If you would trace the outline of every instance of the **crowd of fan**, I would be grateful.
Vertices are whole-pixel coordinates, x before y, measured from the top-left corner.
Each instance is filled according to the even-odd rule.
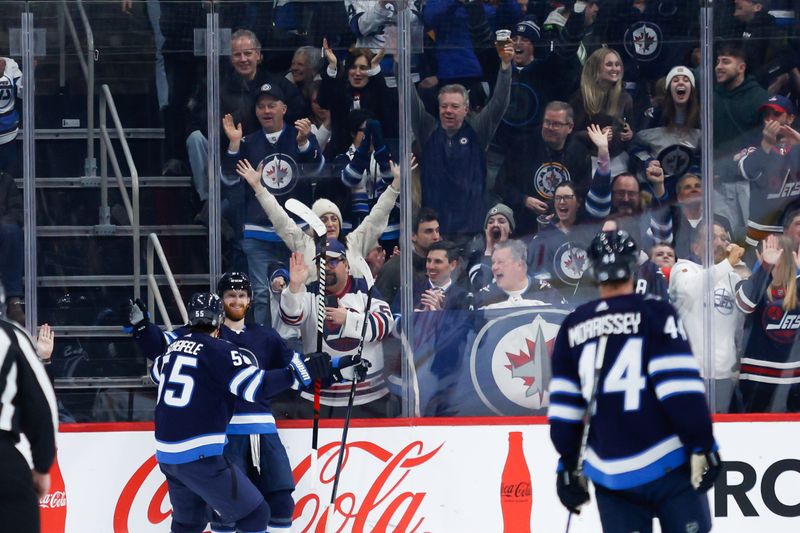
[[[594,297],[594,287],[588,280],[585,246],[600,228],[625,228],[643,248],[638,291],[671,300],[679,307],[697,352],[702,352],[703,303],[700,297],[706,244],[713,246],[716,357],[712,357],[718,410],[797,410],[793,389],[800,366],[791,362],[798,291],[791,266],[800,238],[793,201],[800,196],[796,180],[799,134],[793,127],[800,84],[795,28],[770,14],[767,2],[735,0],[715,9],[714,180],[701,174],[699,11],[690,1],[566,2],[427,0],[410,5],[413,89],[409,91],[415,160],[412,170],[414,311],[541,305],[574,307]],[[400,258],[398,249],[400,172],[398,166],[398,89],[392,48],[397,41],[397,5],[393,2],[331,2],[324,26],[300,27],[314,7],[292,2],[275,7],[271,33],[254,23],[270,14],[226,13],[233,29],[230,62],[220,80],[221,133],[223,208],[230,268],[247,270],[254,284],[255,320],[280,325],[286,338],[300,335],[280,322],[280,293],[289,282],[289,252],[303,252],[310,267],[314,250],[282,206],[289,197],[307,203],[326,223],[329,236],[346,242],[350,274],[360,277],[354,261],[365,257],[383,300],[400,313]],[[198,196],[207,201],[207,114],[203,84],[168,93],[168,144],[184,138]],[[194,5],[162,3],[163,50],[168,80],[189,72],[179,36]],[[714,188],[714,238],[704,235],[703,187]],[[283,66],[273,43],[302,43]],[[785,356],[769,362],[763,354],[777,350]]]
[[[188,164],[198,198],[208,204],[208,143],[219,143],[226,267],[248,272],[253,284],[254,320],[276,326],[285,338],[299,340],[300,334],[280,311],[281,294],[291,283],[290,256],[311,266],[315,251],[300,222],[289,217],[282,207],[290,197],[307,204],[325,222],[329,238],[343,241],[350,276],[374,275],[381,299],[400,314],[400,254],[412,253],[414,311],[542,305],[574,307],[596,296],[588,275],[585,247],[599,229],[622,228],[632,234],[642,249],[637,291],[674,301],[698,354],[703,352],[703,260],[708,245],[713,258],[715,350],[704,372],[715,377],[718,411],[794,411],[800,408],[800,362],[794,363],[793,346],[800,315],[795,274],[800,268],[800,185],[797,180],[800,134],[793,126],[800,87],[795,19],[777,18],[767,10],[793,7],[756,0],[731,0],[714,7],[713,177],[701,174],[699,8],[690,0],[635,1],[418,0],[408,7],[412,44],[410,102],[415,161],[398,161],[399,99],[395,60],[399,6],[393,1],[296,2],[220,5],[221,26],[231,26],[230,61],[220,70],[220,138],[209,139],[205,81],[192,50],[192,29],[204,26],[204,2],[161,2],[159,17],[150,16],[158,48],[157,85],[166,132],[164,173],[179,173]],[[400,166],[409,164],[412,181],[412,250],[398,250]],[[705,234],[703,188],[714,193],[713,236]],[[207,223],[206,205],[197,218]]]

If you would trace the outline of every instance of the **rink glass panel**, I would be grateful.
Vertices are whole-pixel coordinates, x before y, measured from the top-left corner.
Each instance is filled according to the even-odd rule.
[[[139,223],[157,231],[183,297],[213,285],[220,272],[241,264],[225,224],[223,191],[214,179],[208,185],[212,205],[205,224],[195,218],[203,208],[188,166],[166,169],[177,176],[161,177],[172,154],[185,159],[180,140],[191,132],[191,116],[187,109],[168,109],[172,131],[167,133],[156,87],[155,60],[157,49],[145,2],[134,2],[130,14],[122,13],[119,2],[83,3],[95,41],[94,168],[86,160],[87,88],[68,25],[64,23],[64,75],[60,73],[59,2],[5,2],[2,6],[4,54],[13,28],[21,28],[22,12],[33,13],[33,30],[45,29],[45,54],[35,60],[34,135],[17,137],[20,155],[15,177],[35,215],[36,232],[27,227],[26,251],[38,276],[25,280],[28,326],[47,322],[58,328],[53,368],[59,386],[85,386],[81,420],[147,419],[147,406],[114,416],[97,414],[97,389],[76,378],[94,377],[128,379],[143,375],[146,361],[119,328],[126,318],[121,306],[132,294],[133,257],[130,228],[109,161],[108,215],[101,211],[99,116],[101,84],[108,84],[124,127],[142,186]],[[400,398],[403,415],[471,416],[545,413],[551,341],[565,312],[593,297],[593,289],[585,284],[577,291],[557,274],[571,272],[576,278],[585,263],[580,251],[568,247],[559,253],[560,270],[532,264],[529,274],[549,278],[568,303],[548,309],[468,310],[414,312],[412,262],[403,264],[398,301],[394,301],[401,333],[384,341],[385,366],[394,393]],[[324,35],[341,59],[353,39],[342,2],[289,3],[295,12],[273,13],[274,5],[187,2],[168,5],[174,38],[160,50],[187,103],[203,89],[218,92],[222,73],[231,66],[225,39],[210,47],[206,41],[251,19],[262,42],[263,65],[282,75],[289,69],[294,49],[305,44],[319,48]],[[604,41],[624,57],[626,82],[635,69],[644,81],[629,89],[637,112],[623,117],[638,134],[650,94],[662,96],[665,63],[692,66],[699,95],[703,67],[693,50],[700,46],[700,9],[684,4],[681,22],[659,23],[659,32],[644,25],[628,35],[613,28]],[[393,137],[385,135],[395,161],[407,161],[412,141],[410,117],[401,112],[409,104],[411,76],[427,58],[420,51],[411,19],[398,39],[411,56],[396,69],[399,89],[385,117],[398,124]],[[540,185],[559,179],[556,175],[508,157],[490,149],[486,209],[494,200],[493,172],[513,171]],[[498,63],[492,47],[476,49],[482,74],[473,79],[472,103],[480,104],[481,81],[494,86]],[[435,57],[445,51],[453,58],[468,55],[446,41],[456,18],[439,22],[437,41],[425,35],[425,49]],[[731,154],[718,155],[711,146],[690,154],[692,164],[718,175]],[[420,207],[418,195],[407,201],[401,195],[402,229],[398,242],[403,252],[411,252],[412,208]],[[727,181],[702,179],[705,208],[719,212]],[[701,336],[703,348],[696,348],[710,386],[716,370],[708,357],[715,343]],[[724,44],[731,13],[714,13],[717,45]],[[85,33],[76,2],[66,2],[85,56]],[[181,323],[177,309],[162,278],[158,281],[173,324]],[[648,228],[650,211],[619,223],[627,228]],[[211,132],[222,123],[218,106],[211,104],[206,128]],[[130,192],[130,172],[114,133],[113,144]],[[534,101],[514,108],[510,122],[522,124]],[[541,113],[527,133],[534,147],[542,138]],[[330,156],[318,180],[339,181]],[[21,153],[24,142],[35,150],[34,165],[23,166]],[[745,221],[733,221],[733,240],[742,243]],[[144,279],[147,230],[141,229],[141,271]],[[749,325],[743,328],[734,370],[749,338]],[[209,143],[209,161],[220,162],[221,145]],[[556,95],[569,103],[580,81],[573,75],[573,88]],[[464,209],[462,198],[452,195],[446,199],[452,210]],[[750,131],[732,136],[743,147],[751,141]],[[624,13],[601,13],[597,20],[620,20]],[[595,228],[578,226],[574,230],[588,240]],[[433,116],[437,114],[434,92],[425,99]],[[714,289],[703,285],[708,305],[715,301]],[[557,70],[544,77],[549,83],[562,83]],[[465,259],[454,274],[466,275],[470,265]],[[465,246],[469,242],[455,230],[451,236]],[[142,280],[141,295],[146,301],[150,290]],[[135,389],[134,405],[148,389]],[[653,59],[648,47],[653,41],[659,50]],[[711,331],[712,319],[707,317],[702,332]],[[410,182],[403,187],[405,195],[416,188]],[[638,168],[639,181],[647,185],[646,175]],[[528,244],[531,234],[514,234]],[[534,51],[538,59],[547,52],[547,47]],[[151,308],[159,325],[164,320]],[[21,49],[14,58],[22,65]],[[63,388],[62,396],[76,394]]]
[[[731,412],[797,412],[798,408],[796,305],[782,293],[793,294],[796,260],[759,260],[755,250],[761,251],[768,232],[781,238],[777,244],[785,253],[797,251],[797,228],[792,223],[798,203],[796,150],[792,140],[796,129],[794,104],[797,93],[795,64],[791,58],[797,37],[797,24],[793,6],[781,2],[770,6],[769,16],[759,12],[748,25],[749,39],[741,39],[741,28],[734,25],[749,15],[727,3],[715,6],[716,64],[713,106],[713,146],[706,151],[712,158],[714,182],[712,202],[715,214],[722,214],[731,221],[733,241],[745,247],[744,262],[753,273],[750,283],[742,286],[736,300],[745,305],[734,306],[733,311],[745,325],[734,329],[731,325],[727,293],[719,282],[713,290],[715,329],[735,333],[737,358],[733,362],[733,377],[729,379],[728,362],[717,361],[718,408],[729,381],[734,382]],[[740,83],[731,77],[742,58],[732,57],[730,48],[742,43],[747,67],[745,79]],[[777,265],[767,276],[769,262]],[[775,136],[768,126],[780,128]]]

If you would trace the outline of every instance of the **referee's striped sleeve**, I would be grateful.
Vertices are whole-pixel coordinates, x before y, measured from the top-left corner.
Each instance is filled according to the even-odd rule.
[[[34,468],[38,471],[44,473],[48,472],[55,457],[55,440],[58,424],[58,418],[55,393],[45,370],[36,353],[33,341],[25,330],[4,320],[0,320],[0,430],[9,432],[17,436],[23,432],[30,443]]]

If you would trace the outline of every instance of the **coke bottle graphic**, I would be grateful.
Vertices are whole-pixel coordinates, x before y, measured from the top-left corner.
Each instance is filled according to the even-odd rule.
[[[504,533],[530,533],[531,529],[532,496],[531,475],[523,452],[521,432],[509,432],[509,448],[501,480],[501,508],[503,516]]]
[[[65,484],[59,466],[57,456],[50,470],[51,485],[49,493],[40,499],[39,505],[40,509],[41,529],[41,533],[64,533],[65,529],[67,509],[67,502]]]

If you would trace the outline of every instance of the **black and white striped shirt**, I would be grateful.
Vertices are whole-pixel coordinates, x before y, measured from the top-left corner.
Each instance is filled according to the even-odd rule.
[[[34,343],[26,331],[8,321],[0,319],[0,436],[4,436],[18,443],[20,434],[24,433],[30,444],[34,469],[42,473],[48,472],[54,460],[55,454],[55,438],[58,422],[55,393],[44,368],[37,356]]]

